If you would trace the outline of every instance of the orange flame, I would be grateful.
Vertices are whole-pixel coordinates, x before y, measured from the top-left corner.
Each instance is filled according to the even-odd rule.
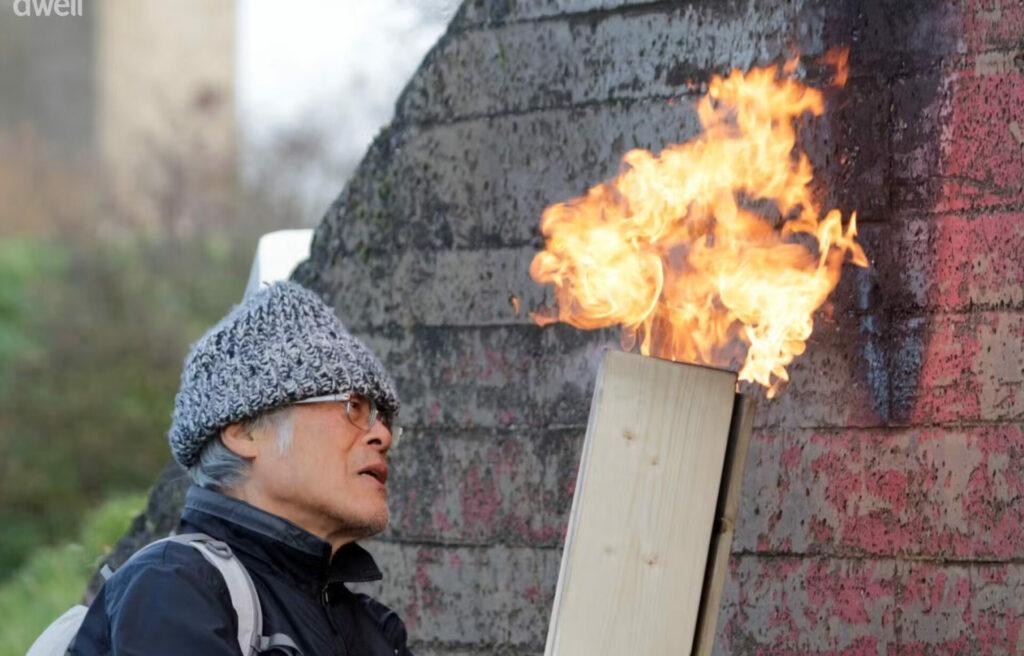
[[[848,70],[849,48],[833,48],[826,52],[822,58],[822,62],[828,65],[835,67],[836,71],[833,81],[834,86],[844,87],[848,79]]]
[[[549,315],[532,314],[540,325],[559,320],[587,330],[621,324],[624,348],[630,349],[638,338],[642,354],[721,366],[746,353],[738,378],[767,386],[769,398],[788,377],[786,368],[804,349],[813,327],[812,316],[836,286],[844,260],[867,267],[867,259],[856,239],[856,214],[844,230],[840,212],[833,208],[823,218],[809,188],[814,175],[806,153],[796,148],[796,120],[805,113],[823,114],[823,94],[789,77],[793,64],[784,71],[775,66],[713,77],[697,109],[704,133],[689,142],[669,146],[657,155],[639,148],[625,154],[623,172],[611,181],[592,187],[585,196],[546,208],[541,224],[547,247],[533,258],[529,272],[536,282],[554,285],[559,310]],[[845,70],[845,57],[833,62]]]

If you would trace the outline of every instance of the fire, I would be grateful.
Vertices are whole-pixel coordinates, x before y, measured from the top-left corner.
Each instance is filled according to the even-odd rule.
[[[838,209],[823,214],[810,189],[814,174],[807,155],[796,146],[796,123],[803,114],[822,115],[824,106],[822,93],[793,79],[795,59],[782,68],[770,66],[713,78],[696,108],[704,132],[691,141],[666,147],[658,154],[638,149],[625,153],[623,171],[611,181],[592,187],[584,196],[546,208],[540,224],[547,246],[532,259],[530,274],[537,283],[553,284],[559,309],[550,315],[532,314],[541,325],[558,320],[586,330],[621,324],[624,348],[631,349],[638,339],[641,353],[675,360],[726,366],[743,358],[738,378],[765,386],[770,398],[788,378],[786,367],[803,352],[813,327],[813,314],[825,301],[838,282],[844,261],[866,268],[868,260],[856,239],[856,213],[852,214],[845,229]],[[826,61],[837,66],[836,83],[845,82],[845,53],[830,53]]]

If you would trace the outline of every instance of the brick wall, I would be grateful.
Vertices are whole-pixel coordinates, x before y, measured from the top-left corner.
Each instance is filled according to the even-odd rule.
[[[619,156],[632,147],[655,148],[693,136],[697,123],[685,82],[702,82],[713,72],[777,61],[797,46],[809,59],[838,44],[851,46],[851,80],[844,90],[828,91],[828,115],[804,131],[828,204],[859,212],[871,270],[849,269],[780,399],[762,401],[744,482],[744,496],[716,647],[721,654],[917,654],[1016,653],[1024,651],[1024,520],[1024,346],[1024,4],[1014,0],[935,2],[629,2],[621,0],[469,1],[409,84],[391,126],[373,144],[356,174],[318,228],[311,259],[298,277],[324,294],[395,372],[404,399],[408,441],[394,454],[393,527],[372,546],[388,574],[378,593],[406,617],[419,654],[534,654],[542,651],[597,361],[617,341],[613,331],[585,333],[559,324],[541,329],[511,310],[510,294],[530,307],[551,297],[528,279],[528,264],[538,247],[541,209],[617,172]],[[807,65],[809,81],[819,82],[826,71]]]

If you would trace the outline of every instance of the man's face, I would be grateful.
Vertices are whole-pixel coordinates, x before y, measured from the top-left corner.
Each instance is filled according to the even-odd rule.
[[[257,488],[268,510],[286,518],[321,536],[343,537],[348,542],[384,531],[389,519],[387,500],[387,452],[391,445],[391,434],[382,421],[378,421],[368,430],[358,428],[347,419],[343,401],[293,406],[290,410],[293,434],[290,447],[283,454],[278,451],[275,431],[268,428],[266,436],[256,436],[261,453],[253,462],[249,483]]]

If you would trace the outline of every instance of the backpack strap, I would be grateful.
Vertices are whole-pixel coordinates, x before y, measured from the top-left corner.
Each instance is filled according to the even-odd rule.
[[[227,586],[232,605],[238,617],[237,639],[242,656],[251,656],[275,649],[286,652],[291,656],[301,656],[301,652],[289,636],[279,633],[269,636],[262,636],[263,619],[261,606],[257,592],[249,573],[227,544],[201,532],[169,536],[152,543],[132,556],[133,558],[146,549],[160,543],[170,541],[193,547],[220,572]]]
[[[204,534],[187,534],[170,536],[167,540],[191,546],[199,551],[221,574],[227,586],[232,603],[237,615],[237,638],[241,652],[245,656],[257,653],[262,632],[262,610],[255,587],[248,572],[226,543],[214,539]]]

